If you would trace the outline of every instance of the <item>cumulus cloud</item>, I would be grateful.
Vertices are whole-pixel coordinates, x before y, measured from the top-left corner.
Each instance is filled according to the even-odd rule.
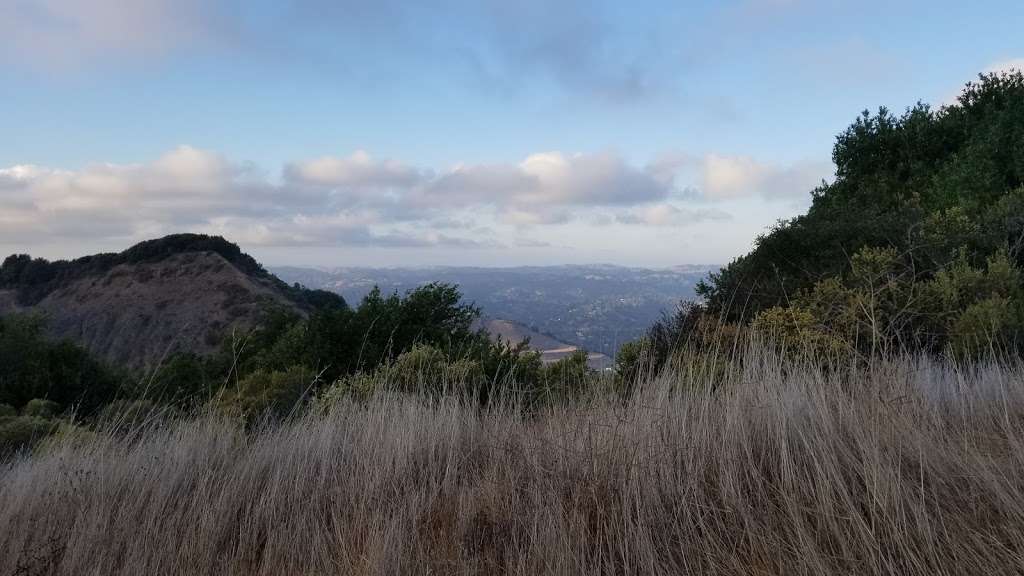
[[[571,154],[552,152],[533,154],[517,163],[485,164],[460,164],[439,173],[418,169],[394,160],[377,160],[362,151],[349,156],[327,157],[288,165],[285,169],[285,181],[294,188],[313,187],[362,206],[374,206],[396,219],[421,218],[425,215],[468,207],[485,207],[493,209],[504,222],[520,225],[535,225],[559,223],[569,220],[574,209],[602,206],[629,206],[663,199],[670,193],[672,182],[631,166],[615,153]]]
[[[337,157],[327,156],[302,162],[287,165],[284,170],[285,178],[290,182],[302,185],[312,185],[361,189],[400,187],[410,187],[420,182],[424,175],[414,168],[393,160],[376,160],[365,151],[359,150],[347,157]]]
[[[216,152],[181,146],[145,164],[94,164],[76,171],[26,165],[0,169],[0,242],[30,242],[45,239],[135,239],[183,230],[216,233],[257,245],[495,246],[479,226],[466,228],[476,215],[489,214],[497,221],[525,227],[568,222],[577,211],[604,206],[636,206],[666,197],[669,186],[611,153],[569,155],[556,152],[532,155],[515,164],[459,165],[438,174],[397,161],[377,159],[363,151],[337,157],[327,156],[285,165],[278,183],[243,165],[233,163]]]
[[[422,189],[422,200],[447,204],[462,202],[490,203],[514,212],[533,212],[552,207],[622,205],[636,204],[664,198],[670,190],[664,181],[659,181],[648,174],[630,166],[619,155],[608,153],[567,155],[559,152],[532,154],[516,165],[499,164],[493,165],[457,166],[437,178]]]
[[[794,198],[807,195],[823,181],[835,174],[831,162],[806,161],[784,166],[764,162],[748,156],[736,155],[709,154],[698,156],[682,153],[664,155],[650,165],[649,172],[661,181],[691,179],[697,188],[685,188],[678,191],[688,196],[698,195],[709,200],[727,200],[745,197],[758,196],[770,199]]]
[[[728,213],[705,206],[688,207],[679,169],[696,166],[707,197],[727,199],[747,194],[781,195],[793,188],[808,190],[801,169],[777,169],[745,157],[699,156],[666,157],[645,167],[635,167],[613,152],[568,154],[560,152],[535,153],[516,163],[459,165],[437,172],[395,160],[377,159],[364,151],[285,164],[279,181],[209,150],[180,146],[145,164],[93,164],[77,171],[25,165],[0,170],[0,243],[90,240],[127,241],[187,230],[224,235],[248,245],[285,246],[412,246],[501,247],[491,228],[511,229],[555,225],[600,217],[631,226],[678,227],[731,218]]]

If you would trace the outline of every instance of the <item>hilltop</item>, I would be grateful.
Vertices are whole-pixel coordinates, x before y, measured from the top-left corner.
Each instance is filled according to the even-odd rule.
[[[278,306],[302,315],[319,306],[345,304],[340,296],[287,285],[266,270],[234,244],[220,237],[191,234],[179,234],[140,243],[120,253],[99,254],[68,261],[49,261],[24,255],[10,255],[0,267],[0,314],[31,312],[46,316],[48,335],[55,339],[66,339],[79,343],[96,356],[111,363],[137,368],[151,365],[174,352],[210,353],[226,334],[253,326],[267,305]]]

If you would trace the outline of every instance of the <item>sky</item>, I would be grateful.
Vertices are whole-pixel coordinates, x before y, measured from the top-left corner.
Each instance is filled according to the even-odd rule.
[[[394,0],[0,0],[0,253],[25,253],[55,259],[123,249],[138,241],[181,231],[223,235],[268,265],[355,266],[617,264],[654,267],[725,262],[749,250],[756,236],[778,221],[806,211],[813,188],[833,178],[832,144],[861,111],[885,106],[899,112],[921,100],[937,107],[954,101],[962,86],[982,72],[1024,67],[1024,4],[1017,0],[983,2],[799,0],[680,1],[460,0],[401,2]]]

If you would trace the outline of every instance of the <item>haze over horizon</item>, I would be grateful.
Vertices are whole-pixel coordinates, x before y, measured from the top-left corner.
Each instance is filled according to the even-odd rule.
[[[860,110],[887,106],[898,112],[920,100],[939,105],[952,102],[961,86],[981,72],[1024,67],[1024,44],[1017,29],[1024,18],[1024,4],[1004,0],[983,11],[966,4],[901,3],[781,0],[669,3],[443,1],[430,6],[397,2],[139,0],[128,6],[114,0],[0,2],[0,87],[6,111],[1,122],[8,144],[0,147],[0,252],[64,258],[125,248],[138,241],[179,231],[221,234],[269,266],[529,265],[600,263],[648,267],[729,262],[775,221],[804,212],[814,186],[833,177],[830,146]]]

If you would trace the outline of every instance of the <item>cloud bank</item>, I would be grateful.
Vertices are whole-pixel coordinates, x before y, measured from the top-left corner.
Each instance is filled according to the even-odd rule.
[[[809,181],[822,175],[810,167],[778,168],[748,158],[712,155],[666,157],[647,166],[635,167],[614,152],[578,153],[549,152],[532,154],[516,163],[460,164],[441,170],[422,168],[397,160],[375,157],[364,151],[287,163],[274,179],[248,165],[232,162],[216,152],[181,146],[145,164],[93,164],[77,171],[21,164],[0,171],[0,243],[96,240],[125,242],[185,230],[221,234],[245,244],[268,246],[409,246],[498,247],[504,244],[493,232],[502,226],[516,238],[533,228],[559,225],[582,219],[605,218],[626,226],[673,227],[728,220],[731,214],[712,204],[750,195],[772,198],[810,191]]]

